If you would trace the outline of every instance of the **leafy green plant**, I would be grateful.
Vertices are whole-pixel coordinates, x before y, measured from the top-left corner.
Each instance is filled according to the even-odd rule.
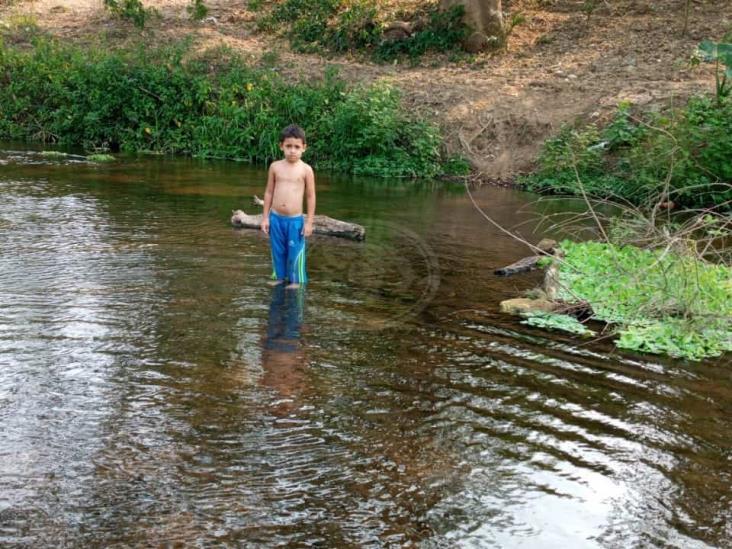
[[[732,182],[732,101],[729,97],[721,101],[703,96],[691,97],[685,106],[655,114],[633,115],[630,103],[621,103],[612,121],[602,129],[595,124],[578,127],[564,126],[556,136],[545,141],[539,157],[538,170],[519,180],[530,191],[588,195],[593,197],[618,198],[638,204],[649,203],[663,195],[663,201],[671,200],[677,205],[696,207],[723,205],[729,209],[732,191],[727,182]]]
[[[463,23],[464,7],[457,4],[448,10],[439,10],[436,6],[429,8],[418,17],[426,21],[424,25],[416,30],[412,35],[405,39],[392,41],[382,40],[373,54],[376,59],[382,61],[388,61],[396,59],[401,56],[406,56],[415,60],[429,51],[448,53],[462,52],[461,45],[469,33],[469,28]]]
[[[186,8],[186,10],[189,14],[191,18],[196,21],[199,21],[205,18],[208,13],[208,9],[203,0],[191,0],[191,3]]]
[[[597,126],[591,124],[584,127],[576,128],[568,125],[562,127],[557,135],[546,140],[538,160],[539,168],[532,174],[519,180],[529,191],[574,194],[582,194],[582,190],[593,196],[612,194],[619,183],[616,178],[605,169],[604,154],[609,142],[603,136]]]
[[[711,62],[715,64],[715,88],[717,101],[721,104],[721,101],[729,96],[732,89],[732,44],[722,43],[717,43],[707,40],[701,43],[698,48],[703,60],[707,62]]]
[[[602,142],[607,144],[606,146],[608,151],[613,151],[623,148],[630,148],[638,144],[647,134],[647,127],[639,123],[634,120],[631,113],[632,103],[624,101],[619,104],[615,115],[610,123],[601,132]]]
[[[30,14],[24,14],[17,13],[9,15],[5,20],[0,20],[0,39],[4,39],[11,43],[30,42],[42,33],[38,25],[37,16]]]
[[[38,27],[38,22],[37,17],[33,14],[12,14],[8,19],[7,23],[9,27],[14,28],[21,28],[27,32],[35,31]]]
[[[521,323],[545,329],[562,331],[583,336],[592,336],[597,334],[588,328],[574,317],[566,315],[560,314],[540,312],[525,314],[526,319]]]
[[[384,35],[384,16],[380,0],[285,0],[275,5],[269,13],[262,12],[258,19],[258,26],[261,30],[285,32],[295,50],[307,52],[359,52],[371,56],[379,61],[389,61],[402,57],[417,59],[428,51],[445,52],[460,51],[460,45],[469,31],[462,21],[464,10],[460,5],[444,11],[433,5],[412,14],[416,30],[409,36],[400,40],[385,40]]]
[[[111,155],[107,154],[99,153],[95,153],[97,154],[92,154],[87,156],[87,160],[94,162],[103,163],[115,161],[115,157]]]
[[[508,48],[509,38],[514,32],[515,28],[526,23],[527,19],[523,12],[519,11],[512,14],[509,19],[504,25],[503,34],[502,40],[503,46],[507,51]]]
[[[620,246],[609,243],[563,241],[560,246],[565,255],[560,267],[561,288],[559,297],[568,301],[585,300],[591,304],[595,319],[616,325],[619,336],[618,347],[697,360],[732,350],[732,269],[725,265],[707,263],[694,254],[677,251],[656,249],[646,250],[633,246]]]
[[[47,159],[62,159],[67,157],[68,155],[65,153],[58,151],[41,151],[40,156]]]
[[[581,9],[586,15],[586,20],[589,24],[590,19],[601,3],[601,0],[584,0],[582,4]]]
[[[351,4],[350,8],[340,11],[335,18],[333,25],[329,25],[323,38],[323,45],[335,51],[342,52],[370,48],[378,44],[382,37],[382,31],[381,24],[378,20],[378,9],[375,1],[363,1]]]
[[[459,177],[464,176],[468,176],[470,173],[471,167],[469,162],[461,156],[456,155],[447,158],[443,166],[446,175]]]

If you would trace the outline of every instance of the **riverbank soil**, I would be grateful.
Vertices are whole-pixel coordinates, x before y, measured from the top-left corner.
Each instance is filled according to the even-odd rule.
[[[16,0],[0,4],[0,20],[34,21],[40,31],[75,43],[92,42],[101,36],[111,43],[125,44],[141,40],[151,45],[192,37],[197,50],[225,45],[256,62],[267,62],[294,79],[319,78],[329,65],[338,67],[343,78],[355,84],[384,78],[403,90],[406,106],[437,122],[442,127],[447,153],[459,153],[469,159],[479,180],[508,179],[531,168],[542,142],[564,123],[606,118],[620,101],[627,100],[644,109],[681,101],[693,93],[713,90],[713,68],[705,65],[694,67],[689,62],[698,43],[705,39],[719,40],[732,29],[732,5],[726,0],[692,0],[687,31],[683,33],[685,0],[625,0],[599,1],[589,17],[584,0],[528,0],[504,1],[504,11],[523,14],[526,21],[513,29],[506,51],[466,56],[455,61],[443,56],[426,56],[415,66],[407,62],[379,66],[359,56],[326,56],[292,52],[286,39],[257,31],[256,15],[244,0],[205,0],[210,14],[201,22],[192,22],[186,10],[189,0],[144,0],[145,5],[157,9],[161,17],[151,19],[143,32],[111,15],[104,9],[102,0]],[[392,3],[406,9],[425,2],[409,1]]]

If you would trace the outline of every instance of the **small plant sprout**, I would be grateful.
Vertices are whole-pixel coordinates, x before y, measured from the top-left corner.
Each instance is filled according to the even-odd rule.
[[[720,104],[724,98],[729,96],[732,89],[732,44],[726,43],[717,43],[707,40],[698,45],[698,50],[703,61],[715,64],[715,87],[717,100]]]

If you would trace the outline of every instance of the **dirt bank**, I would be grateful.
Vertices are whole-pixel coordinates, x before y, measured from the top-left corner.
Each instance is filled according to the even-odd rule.
[[[225,44],[258,61],[265,54],[293,78],[318,78],[329,64],[339,67],[343,76],[355,83],[384,78],[403,89],[408,107],[419,111],[442,126],[449,152],[460,152],[469,158],[481,179],[508,178],[530,168],[542,141],[562,124],[580,117],[590,119],[606,116],[619,101],[626,99],[646,107],[681,99],[695,92],[713,88],[711,67],[690,68],[688,61],[697,44],[705,38],[719,39],[732,28],[732,5],[726,0],[694,0],[687,34],[682,36],[684,0],[619,0],[601,3],[589,19],[582,10],[583,0],[534,0],[504,1],[504,9],[523,12],[527,21],[513,30],[507,53],[478,55],[472,61],[455,64],[439,58],[424,59],[420,66],[378,65],[352,58],[340,57],[327,58],[291,52],[285,40],[259,33],[246,1],[206,0],[210,15],[203,23],[191,23],[186,12],[187,0],[147,0],[144,4],[157,8],[162,16],[151,21],[141,37],[148,43],[160,43],[190,35],[200,49]],[[42,31],[77,42],[102,34],[119,42],[138,40],[140,31],[109,16],[99,0],[38,0],[18,1],[0,6],[0,19],[12,20],[20,15],[33,15]]]

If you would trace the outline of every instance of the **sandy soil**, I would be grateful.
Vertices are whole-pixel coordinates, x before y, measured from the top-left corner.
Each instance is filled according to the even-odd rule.
[[[529,169],[543,140],[565,122],[606,117],[621,99],[646,108],[681,100],[693,92],[713,89],[713,74],[710,66],[691,68],[688,62],[697,44],[705,38],[719,39],[732,29],[732,2],[728,0],[693,0],[688,32],[682,37],[684,0],[609,0],[601,2],[589,20],[582,9],[583,0],[504,0],[504,10],[523,12],[527,21],[513,30],[507,52],[477,55],[471,62],[450,63],[440,58],[425,59],[420,66],[380,65],[349,57],[325,57],[292,53],[284,39],[259,33],[245,0],[206,0],[210,15],[203,23],[191,23],[186,12],[187,0],[146,0],[145,5],[157,7],[162,17],[151,22],[142,34],[144,41],[157,43],[192,35],[199,49],[225,44],[256,60],[269,51],[269,57],[277,56],[284,72],[294,78],[318,78],[329,64],[339,66],[342,76],[355,83],[386,79],[404,90],[406,105],[442,125],[448,151],[467,155],[481,179],[506,179]],[[102,33],[121,42],[138,39],[141,33],[126,23],[113,18],[103,9],[102,0],[45,0],[0,2],[0,18],[9,22],[20,15],[32,15],[43,30],[64,39],[81,41]]]

